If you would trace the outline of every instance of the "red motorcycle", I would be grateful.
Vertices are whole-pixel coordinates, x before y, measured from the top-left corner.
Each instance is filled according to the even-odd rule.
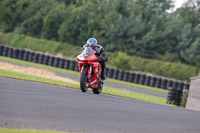
[[[87,88],[92,88],[93,93],[96,94],[100,94],[102,90],[103,86],[103,82],[101,78],[101,70],[102,72],[101,64],[99,62],[98,56],[95,55],[96,51],[89,47],[86,47],[79,56],[77,56],[79,66],[79,70],[81,75],[80,78],[80,87],[82,92],[85,92],[89,89]]]

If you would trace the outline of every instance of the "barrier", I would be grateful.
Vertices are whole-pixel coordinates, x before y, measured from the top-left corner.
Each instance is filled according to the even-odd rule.
[[[129,80],[128,81],[132,83],[134,81],[135,77],[135,73],[134,72],[130,72],[129,76]]]
[[[29,63],[30,62],[33,62],[33,59],[35,55],[35,52],[31,51],[30,52],[28,58]]]
[[[25,50],[24,52],[23,59],[24,61],[28,61],[28,57],[30,53],[30,51]]]
[[[117,80],[118,78],[119,69],[115,69],[113,76],[113,78]]]
[[[3,54],[2,55],[6,57],[8,56],[8,53],[9,47],[5,46],[3,49]]]
[[[140,75],[141,74],[137,73],[135,75],[134,83],[138,84],[139,83]]]
[[[177,105],[177,91],[175,87],[168,87],[167,90],[168,88],[167,102],[167,104],[170,104]]]
[[[69,60],[65,59],[64,64],[64,69],[69,69],[70,61]]]
[[[55,57],[55,59],[53,65],[54,67],[58,67],[60,59],[59,57]]]
[[[78,61],[75,61],[75,71],[79,72],[79,68]]]
[[[4,45],[0,45],[0,56],[4,55],[3,54],[3,50],[5,46]]]
[[[145,80],[145,81],[144,85],[149,86],[150,84],[151,78],[152,77],[148,75]]]
[[[118,76],[118,80],[123,80],[124,72],[124,70],[119,69]]]
[[[183,90],[184,88],[184,82],[179,82],[178,86],[178,90]]]
[[[113,78],[114,70],[114,68],[110,68],[108,72],[108,76],[107,74],[108,78]]]
[[[23,55],[22,51],[24,50],[20,49],[19,50],[17,59],[22,60],[23,59]]]
[[[66,61],[62,58],[61,58],[59,63],[58,66],[60,68],[64,68],[64,61]]]
[[[75,68],[75,65],[76,61],[71,60],[70,63],[69,70],[73,70],[74,72]]]
[[[190,84],[189,83],[185,83],[183,88],[189,90],[190,86]]]
[[[141,75],[139,80],[139,84],[144,85],[145,83],[146,75],[142,74]]]
[[[13,58],[18,59],[19,53],[19,49],[18,48],[14,48],[13,51]]]
[[[110,70],[109,69],[111,68],[106,67],[104,71],[104,73],[106,76],[107,77],[108,77],[108,73]]]
[[[8,49],[8,55],[7,56],[11,58],[13,58],[13,49],[14,48],[10,47]]]
[[[179,84],[179,82],[178,81],[174,81],[172,85],[172,87],[177,88]]]
[[[151,77],[150,84],[151,87],[155,87],[156,82],[157,78],[155,77]]]
[[[23,60],[23,58],[25,50],[24,49],[20,49],[19,52],[19,54],[18,59]]]
[[[123,81],[128,81],[128,80],[130,73],[129,71],[124,71]]]
[[[172,80],[168,80],[167,85],[166,84],[167,88],[169,87],[172,87],[174,81]]]
[[[162,79],[161,78],[157,78],[155,85],[156,88],[161,88],[161,83]]]
[[[184,86],[183,82],[175,81],[174,81],[171,87],[170,85],[168,88],[168,90],[167,103],[170,104],[177,105],[175,106],[180,106],[183,93],[183,84]],[[170,82],[169,80],[168,82]]]
[[[50,56],[48,55],[44,55],[44,59],[42,64],[47,65],[48,65],[49,60]]]
[[[33,62],[38,63],[38,61],[40,54],[39,53],[35,53],[34,57],[33,58]]]
[[[39,64],[43,64],[44,57],[45,55],[44,54],[40,54],[38,58],[38,62]]]
[[[183,84],[184,86],[183,82],[179,82],[177,90],[177,100],[176,105],[179,106],[180,106],[181,101],[183,93]]]
[[[54,64],[55,57],[54,56],[50,56],[49,59],[48,65],[51,66],[55,65]]]
[[[162,77],[161,86],[162,89],[167,89],[167,81],[168,83],[167,79],[163,78]]]

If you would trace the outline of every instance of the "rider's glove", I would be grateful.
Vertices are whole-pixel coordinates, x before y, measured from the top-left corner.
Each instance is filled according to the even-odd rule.
[[[104,51],[99,57],[98,55],[98,59],[101,61],[106,62],[108,61],[108,59],[106,55]]]

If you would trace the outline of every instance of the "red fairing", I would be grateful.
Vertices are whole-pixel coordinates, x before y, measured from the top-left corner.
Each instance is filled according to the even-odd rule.
[[[88,79],[90,79],[89,86],[87,87],[92,88],[97,88],[97,87],[99,83],[99,77],[98,79],[97,74],[100,78],[101,77],[101,73],[102,69],[101,68],[101,63],[100,65],[99,60],[96,56],[94,51],[92,54],[87,57],[86,58],[82,52],[78,57],[77,55],[77,60],[78,60],[80,75],[82,71],[82,69],[86,69],[88,72]]]

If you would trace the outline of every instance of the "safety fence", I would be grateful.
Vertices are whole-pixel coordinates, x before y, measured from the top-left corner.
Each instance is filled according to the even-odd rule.
[[[119,80],[142,85],[154,87],[162,89],[169,90],[168,99],[167,98],[167,103],[171,104],[174,100],[177,101],[177,93],[181,95],[181,92],[185,89],[189,90],[190,84],[187,82],[172,79],[168,78],[144,74],[137,72],[128,71],[120,69],[113,68],[107,67],[105,72],[108,78]],[[17,48],[5,45],[0,45],[0,56],[8,57],[26,61],[42,64],[54,67],[76,71],[78,72],[79,70],[77,61],[50,55],[37,52],[29,50]],[[176,96],[176,98],[173,97]]]

